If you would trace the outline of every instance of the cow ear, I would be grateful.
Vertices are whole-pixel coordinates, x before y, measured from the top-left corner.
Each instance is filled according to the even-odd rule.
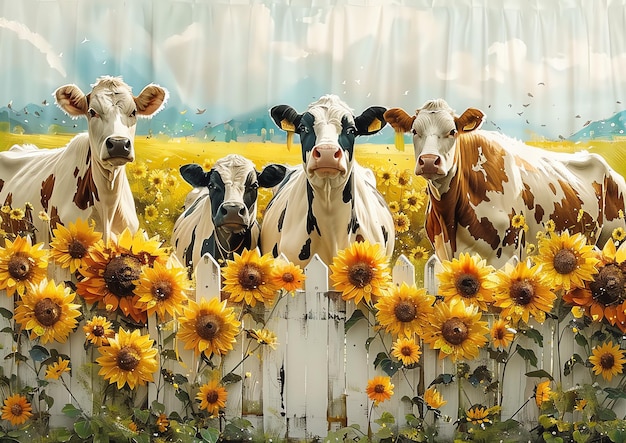
[[[76,117],[86,115],[88,110],[88,99],[78,86],[74,85],[66,85],[57,89],[54,94],[56,103],[59,107],[61,109],[71,116]]]
[[[281,129],[287,132],[295,132],[297,124],[301,116],[295,109],[288,105],[279,105],[271,108],[270,110],[270,114],[276,125]]]
[[[139,95],[134,98],[137,108],[137,115],[148,117],[153,115],[160,111],[165,105],[169,97],[169,93],[166,89],[154,84],[150,84],[143,89]]]
[[[197,164],[188,164],[180,167],[179,171],[184,180],[188,183],[194,187],[204,187],[208,186],[210,177],[210,173],[205,172],[201,166]]]
[[[455,119],[456,128],[459,133],[464,132],[470,132],[479,128],[482,124],[485,116],[483,112],[477,109],[473,108],[468,108],[463,114]]]
[[[397,150],[404,151],[404,138],[403,134],[411,131],[416,115],[410,116],[407,112],[400,108],[391,108],[384,113],[384,120],[391,125],[395,132],[395,136],[394,143]]]
[[[386,124],[383,116],[387,108],[376,106],[367,108],[360,116],[355,117],[355,124],[357,128],[357,135],[371,135],[380,131]]]
[[[284,165],[276,164],[270,164],[263,168],[262,172],[257,174],[258,182],[260,187],[265,188],[270,188],[280,183],[284,178],[286,174],[286,168]]]

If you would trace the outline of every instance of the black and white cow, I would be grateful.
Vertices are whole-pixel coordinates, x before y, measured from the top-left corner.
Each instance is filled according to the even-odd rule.
[[[257,172],[252,161],[236,154],[230,154],[218,160],[208,173],[198,164],[189,164],[181,167],[180,172],[183,178],[195,188],[187,196],[185,210],[175,222],[171,243],[174,247],[176,255],[183,264],[193,269],[203,255],[208,253],[223,265],[227,259],[232,259],[235,252],[240,254],[243,250],[257,248],[260,229],[257,220],[257,199],[259,187],[267,188],[277,185],[285,176],[285,166],[270,163],[261,172]]]
[[[367,240],[371,243],[380,243],[388,255],[392,255],[395,239],[394,221],[386,202],[377,189],[372,171],[359,165],[354,157],[354,143],[357,136],[375,134],[386,124],[382,116],[386,109],[382,107],[370,107],[356,118],[349,107],[335,95],[326,95],[310,105],[305,113],[300,114],[288,105],[275,106],[269,112],[280,129],[299,133],[302,149],[302,165],[289,172],[266,208],[261,229],[261,249],[263,253],[271,252],[275,257],[282,253],[295,264],[305,266],[316,253],[324,263],[330,264],[338,251],[346,248],[353,242]]]

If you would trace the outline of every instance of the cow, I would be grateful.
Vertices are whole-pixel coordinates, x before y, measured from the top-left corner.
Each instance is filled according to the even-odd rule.
[[[286,167],[278,164],[270,164],[263,168],[261,172],[256,171],[254,163],[241,155],[231,154],[216,161],[211,170],[207,172],[198,164],[188,164],[180,167],[181,175],[193,188],[186,197],[185,209],[177,219],[175,223],[171,240],[177,258],[192,272],[202,256],[208,253],[222,266],[234,258],[233,253],[241,254],[244,249],[250,250],[256,248],[259,242],[260,227],[257,221],[257,204],[258,188],[270,188],[276,186],[285,176]]]
[[[139,224],[132,195],[125,171],[125,165],[135,159],[134,141],[137,117],[150,117],[162,109],[168,98],[168,90],[154,84],[148,84],[137,96],[133,96],[130,87],[119,77],[104,76],[97,79],[90,92],[85,95],[77,85],[70,84],[60,87],[54,93],[57,105],[73,118],[86,117],[88,122],[88,130],[73,137],[65,147],[52,149],[40,149],[32,145],[15,145],[8,150],[0,153],[0,204],[16,208],[29,203],[34,213],[45,212],[52,228],[58,223],[67,224],[80,218],[86,220],[90,218],[95,221],[95,229],[103,233],[105,241],[127,228],[134,233],[138,230]],[[47,241],[49,226],[39,217],[33,217],[35,236],[43,236],[42,240]]]
[[[555,153],[531,146],[498,132],[480,130],[485,115],[480,109],[469,108],[458,117],[443,99],[427,101],[413,116],[400,108],[389,109],[383,117],[399,133],[412,133],[415,155],[415,173],[428,181],[429,198],[425,226],[436,255],[441,260],[450,260],[465,252],[476,253],[498,268],[513,257],[524,258],[526,242],[535,242],[538,232],[547,230],[549,219],[557,232],[584,233],[592,243],[603,245],[611,236],[613,229],[623,227],[626,185],[623,177],[614,171],[601,156],[584,151],[573,153]]]
[[[331,264],[338,251],[347,248],[356,240],[379,244],[389,257],[393,252],[395,241],[395,229],[392,214],[383,196],[378,192],[372,171],[358,164],[354,156],[355,140],[357,136],[375,134],[385,126],[383,115],[385,108],[377,106],[369,107],[360,115],[355,117],[347,104],[334,95],[326,95],[309,105],[307,110],[301,114],[289,105],[274,106],[270,111],[270,115],[279,128],[288,131],[288,147],[293,133],[299,134],[302,152],[302,164],[290,170],[266,207],[261,228],[261,252],[266,253],[271,252],[274,257],[284,254],[290,262],[305,267],[316,253],[325,264]]]

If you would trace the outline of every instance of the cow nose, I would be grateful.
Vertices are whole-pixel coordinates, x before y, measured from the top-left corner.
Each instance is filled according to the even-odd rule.
[[[341,162],[343,155],[341,148],[333,145],[318,145],[312,149],[312,157],[315,163],[315,169],[323,168],[342,169]]]
[[[425,175],[442,174],[441,165],[441,156],[434,154],[424,154],[419,156],[416,167],[416,171],[415,171],[417,175]]]
[[[109,137],[106,141],[106,147],[110,157],[128,157],[131,152],[131,147],[132,147],[130,139],[123,137]]]
[[[245,225],[248,212],[246,207],[243,203],[237,202],[224,202],[218,209],[215,219],[215,226],[232,225]]]

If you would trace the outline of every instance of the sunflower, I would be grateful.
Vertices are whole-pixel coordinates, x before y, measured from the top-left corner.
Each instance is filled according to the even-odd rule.
[[[198,302],[190,300],[188,306],[184,308],[183,315],[179,319],[180,326],[177,335],[185,344],[184,349],[194,349],[196,356],[203,352],[209,358],[213,353],[222,355],[233,349],[233,345],[241,323],[235,317],[234,309],[226,306],[227,301],[220,302],[218,298],[213,298],[208,301],[203,298]]]
[[[64,372],[71,372],[70,365],[70,360],[64,359],[59,356],[57,361],[53,363],[48,365],[45,376],[46,379],[53,379],[58,380]]]
[[[228,394],[225,388],[219,384],[218,380],[213,380],[199,387],[199,391],[196,396],[196,400],[200,401],[200,409],[206,410],[211,416],[216,416],[219,412],[219,408],[224,408],[227,400]]]
[[[588,244],[587,239],[582,233],[571,235],[566,231],[560,234],[552,233],[538,242],[538,253],[534,263],[540,266],[541,273],[545,275],[556,289],[563,289],[568,292],[572,287],[583,287],[585,281],[590,281],[597,272],[596,267],[599,261],[594,254],[594,246]]]
[[[390,186],[396,186],[398,183],[398,176],[392,171],[391,167],[382,166],[378,169],[376,174],[378,178],[377,183],[381,186],[389,187]]]
[[[493,275],[495,285],[494,289],[495,295],[494,306],[502,308],[501,317],[507,319],[516,324],[520,319],[527,323],[532,315],[540,324],[545,321],[546,313],[552,309],[556,296],[547,282],[543,278],[536,265],[529,268],[525,262],[521,262],[514,266],[508,263]]]
[[[29,289],[16,304],[14,320],[20,324],[22,330],[29,330],[31,339],[39,337],[42,344],[54,341],[64,344],[70,333],[79,323],[77,319],[81,314],[80,310],[81,306],[73,303],[75,295],[70,288],[60,284],[56,286],[54,280],[43,279],[38,285],[32,284]]]
[[[156,261],[166,261],[167,250],[160,247],[161,243],[156,236],[148,240],[141,229],[133,236],[127,228],[119,236],[116,242],[110,242],[108,247],[102,242],[98,242],[92,249],[86,259],[87,266],[79,270],[83,277],[77,284],[77,292],[89,303],[97,303],[108,311],[120,310],[122,314],[142,324],[147,321],[147,313],[137,307],[139,296],[135,293],[136,283],[140,278],[143,266],[153,266]]]
[[[159,215],[159,212],[156,206],[152,204],[148,204],[144,209],[144,219],[149,222],[157,219]]]
[[[164,170],[158,169],[154,169],[149,172],[148,179],[150,186],[157,189],[161,189],[165,185],[166,179],[166,174],[167,174]]]
[[[490,414],[489,408],[487,408],[481,405],[475,405],[465,412],[465,417],[467,422],[478,425],[491,424],[492,420],[489,418]]]
[[[442,398],[444,397],[439,393],[435,387],[429,387],[424,393],[424,401],[429,409],[439,409],[448,402]]]
[[[276,286],[294,295],[296,290],[302,290],[306,276],[300,266],[280,258],[276,258],[271,278]]]
[[[51,253],[51,258],[63,268],[69,268],[72,273],[85,265],[84,259],[87,255],[89,250],[102,238],[102,234],[94,231],[93,226],[79,218],[75,223],[71,223],[66,227],[58,223],[53,231],[53,238],[50,243]]]
[[[396,233],[403,233],[408,231],[410,227],[410,218],[403,212],[398,212],[393,214],[393,219]]]
[[[425,325],[429,322],[429,318],[433,310],[432,306],[435,301],[435,297],[428,294],[424,288],[417,288],[415,284],[409,286],[404,282],[398,287],[394,287],[388,295],[379,298],[375,306],[376,311],[376,317],[378,324],[388,332],[399,337],[412,337],[415,332],[421,336]]]
[[[403,209],[412,212],[417,212],[421,210],[427,199],[427,194],[420,190],[413,189],[405,192],[402,199],[403,205]]]
[[[181,266],[175,266],[171,260],[167,265],[156,261],[152,267],[143,267],[141,275],[134,293],[138,296],[137,305],[138,308],[147,312],[150,317],[156,312],[161,320],[167,313],[174,317],[182,311],[182,305],[187,299],[185,291],[189,286],[187,278],[187,270]]]
[[[462,299],[455,299],[448,302],[439,301],[434,305],[433,315],[429,316],[430,322],[425,325],[425,334],[423,338],[425,342],[430,344],[431,349],[439,349],[439,359],[450,356],[453,362],[462,359],[472,359],[478,357],[479,349],[487,343],[487,336],[489,329],[486,322],[481,320],[482,314],[475,305],[466,305]]]
[[[37,284],[47,276],[48,257],[48,251],[43,249],[44,243],[40,243],[33,245],[29,236],[25,237],[17,236],[14,241],[7,239],[4,248],[0,247],[0,290],[5,289],[7,296],[11,297],[17,292],[20,296],[24,295],[28,283]]]
[[[414,338],[399,338],[392,344],[391,355],[401,361],[404,366],[410,366],[419,362],[421,352],[419,344],[415,340]]]
[[[417,246],[412,249],[411,249],[409,257],[413,260],[416,261],[421,261],[426,260],[429,258],[430,254],[428,250],[421,246]]]
[[[602,375],[603,379],[610,382],[614,375],[621,374],[623,370],[624,363],[626,363],[625,352],[620,349],[619,345],[615,345],[610,341],[592,348],[592,356],[589,357],[589,361],[593,366],[593,371],[595,375]]]
[[[367,384],[366,391],[368,398],[373,401],[377,404],[385,401],[390,399],[393,394],[394,385],[392,384],[389,376],[376,376],[369,380]]]
[[[511,225],[512,227],[517,229],[524,228],[526,224],[524,215],[520,214],[517,214],[512,217],[511,221]]]
[[[275,351],[277,343],[277,338],[274,332],[267,329],[257,329],[255,330],[248,330],[247,332],[249,337],[256,340],[259,344],[263,345],[267,345]]]
[[[352,243],[348,248],[338,251],[329,268],[331,272],[330,279],[334,282],[336,290],[342,292],[342,300],[353,300],[356,305],[364,299],[367,304],[372,304],[373,298],[383,296],[387,294],[391,285],[391,277],[388,265],[388,260],[380,244],[376,243],[372,244],[368,241]]]
[[[613,241],[607,241],[598,257],[600,261],[597,266],[598,272],[591,281],[587,281],[582,288],[575,288],[563,295],[563,300],[572,305],[572,309],[579,308],[595,322],[600,322],[605,319],[609,324],[618,326],[622,331],[626,333],[626,243],[622,243],[617,249]]]
[[[442,261],[442,265],[443,271],[436,275],[439,280],[439,294],[443,296],[446,301],[453,299],[463,299],[467,302],[477,305],[483,311],[487,311],[490,305],[493,301],[493,283],[488,277],[495,271],[494,267],[486,264],[486,261],[476,254],[472,256],[468,253],[461,253],[458,259],[446,260]]]
[[[232,302],[239,302],[243,301],[252,307],[256,306],[257,301],[266,304],[271,304],[274,300],[279,287],[272,278],[272,268],[274,264],[274,260],[270,253],[261,256],[257,249],[251,250],[243,250],[241,255],[234,253],[234,260],[227,260],[226,266],[222,269],[223,283],[223,291],[229,294],[229,300]]]
[[[613,228],[612,234],[611,236],[614,241],[620,242],[626,239],[626,231],[623,227],[619,227],[614,229]]]
[[[17,426],[23,424],[33,415],[31,405],[27,398],[19,394],[14,394],[4,400],[4,403],[2,409],[2,414],[1,418],[4,420],[8,420],[12,425]]]
[[[153,374],[158,368],[157,356],[158,350],[153,347],[154,342],[149,335],[141,335],[139,328],[129,332],[121,328],[114,338],[108,339],[108,344],[97,348],[102,356],[95,360],[101,367],[98,374],[110,383],[117,383],[118,390],[126,384],[132,389],[138,386],[142,386],[154,380]]]
[[[408,187],[412,185],[414,175],[412,171],[408,169],[405,169],[402,171],[397,175],[398,179],[398,185],[401,187]]]
[[[550,386],[550,380],[546,380],[546,381],[538,383],[535,389],[535,400],[538,408],[542,408],[541,407],[543,403],[550,400],[552,393]]]
[[[158,431],[162,433],[166,431],[169,426],[169,421],[167,417],[164,413],[160,413],[156,420],[155,424],[158,430]]]
[[[510,325],[504,320],[500,318],[495,321],[492,326],[490,330],[490,334],[494,348],[499,348],[503,349],[507,347],[513,340],[515,336],[516,331],[510,327]]]
[[[107,345],[109,339],[115,336],[115,331],[111,328],[112,324],[106,317],[100,316],[95,316],[88,320],[83,327],[83,331],[85,332],[87,341],[92,344],[99,347],[100,346]]]
[[[388,202],[388,207],[389,209],[394,215],[400,211],[400,205],[398,201],[393,200]]]

